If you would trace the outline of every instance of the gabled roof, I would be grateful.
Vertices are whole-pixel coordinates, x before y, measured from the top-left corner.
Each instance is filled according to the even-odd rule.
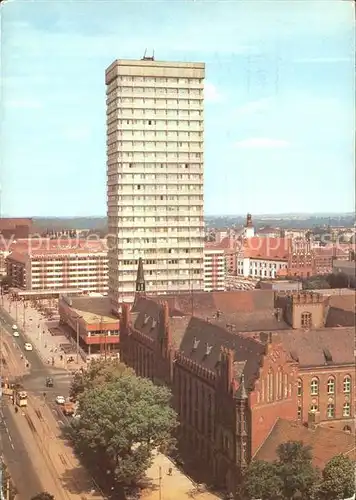
[[[345,454],[352,460],[356,460],[355,449],[355,439],[353,434],[319,426],[314,430],[297,423],[289,421],[279,418],[274,426],[272,431],[257,452],[253,458],[257,460],[274,461],[277,457],[276,450],[279,445],[288,441],[302,441],[304,445],[312,447],[313,465],[323,469],[328,461],[335,456],[339,454]]]
[[[242,368],[247,388],[253,383],[253,379],[257,375],[261,360],[265,352],[265,345],[257,340],[233,333],[220,326],[196,317],[174,317],[170,310],[170,329],[175,348],[187,357],[202,366],[212,371],[216,371],[222,348],[227,348],[235,351],[235,362]],[[138,299],[133,309],[134,315],[134,328],[156,340],[157,340],[160,330],[161,313],[164,305],[143,297]]]
[[[354,364],[354,355],[355,333],[354,328],[344,328],[327,328],[316,330],[299,330],[287,331],[273,335],[273,338],[280,342],[287,353],[289,353],[293,359],[297,360],[301,368],[315,366],[333,365]],[[331,361],[327,359],[329,354],[331,355]]]

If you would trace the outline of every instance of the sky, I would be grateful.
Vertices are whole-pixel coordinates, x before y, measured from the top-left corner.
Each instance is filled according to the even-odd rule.
[[[350,212],[354,210],[355,130],[355,34],[353,1],[344,0],[241,0],[231,1],[185,0],[146,1],[86,0],[9,0],[1,5],[1,57],[0,148],[1,216],[106,216],[105,69],[116,59],[141,59],[146,48],[149,54],[154,48],[156,60],[193,61],[206,63],[205,99],[205,213],[209,215],[308,212]]]

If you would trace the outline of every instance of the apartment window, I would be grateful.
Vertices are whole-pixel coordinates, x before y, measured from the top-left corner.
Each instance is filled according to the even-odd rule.
[[[313,403],[310,407],[310,412],[314,413],[318,411],[318,405],[314,404]]]
[[[327,393],[330,394],[334,394],[335,392],[335,379],[332,377],[330,377],[327,382]]]
[[[312,314],[309,312],[303,312],[301,316],[301,324],[302,328],[309,328],[311,327],[312,319]]]
[[[303,392],[303,384],[301,379],[298,379],[297,386],[297,396],[300,397],[302,396]]]
[[[317,378],[312,379],[310,386],[311,394],[312,395],[318,395],[319,391],[319,382]]]
[[[350,403],[346,402],[345,404],[344,402],[343,409],[343,417],[350,417],[351,412],[351,408]]]
[[[350,376],[346,376],[344,379],[343,384],[343,392],[346,393],[350,393],[351,391],[351,378]]]
[[[334,418],[335,414],[335,408],[333,403],[329,403],[331,404],[328,404],[327,409],[327,418]]]

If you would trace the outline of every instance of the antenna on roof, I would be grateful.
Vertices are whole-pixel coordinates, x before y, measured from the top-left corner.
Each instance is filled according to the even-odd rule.
[[[147,53],[147,47],[144,52],[144,55],[142,59],[140,60],[149,61],[154,61],[154,49],[153,52],[152,56],[148,56],[146,55]]]

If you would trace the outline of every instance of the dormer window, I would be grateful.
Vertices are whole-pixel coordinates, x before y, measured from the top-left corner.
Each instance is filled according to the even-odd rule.
[[[195,337],[194,336],[193,345],[193,351],[196,351],[198,348],[200,341],[201,340],[199,340]]]
[[[211,346],[208,344],[206,344],[206,347],[205,356],[208,356],[211,352],[213,348],[212,344]]]

